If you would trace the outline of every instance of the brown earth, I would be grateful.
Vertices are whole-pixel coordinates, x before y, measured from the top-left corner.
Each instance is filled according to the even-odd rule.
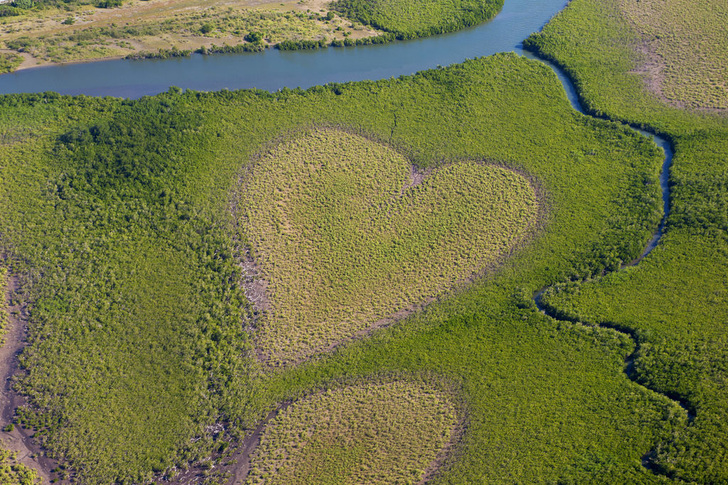
[[[171,485],[191,485],[200,483],[209,473],[206,463],[216,463],[212,469],[217,477],[228,477],[224,483],[228,485],[235,485],[244,483],[250,471],[251,455],[258,445],[267,424],[281,412],[290,406],[292,402],[285,402],[274,409],[262,420],[257,425],[232,452],[214,454],[207,462],[195,465],[177,475],[173,479],[162,482]]]

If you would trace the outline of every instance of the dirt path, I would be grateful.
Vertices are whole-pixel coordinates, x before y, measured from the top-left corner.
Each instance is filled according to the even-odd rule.
[[[208,474],[209,462],[216,463],[213,467],[217,476],[228,476],[226,485],[243,485],[250,471],[251,455],[258,445],[267,424],[282,411],[292,404],[288,401],[271,410],[266,417],[258,423],[255,429],[242,440],[237,448],[231,453],[223,458],[218,452],[204,462],[188,469],[177,475],[172,479],[163,483],[170,485],[198,485]]]
[[[260,442],[263,433],[267,424],[281,412],[290,406],[292,402],[287,402],[280,405],[269,413],[264,420],[260,422],[251,435],[246,438],[235,453],[234,458],[236,462],[236,466],[232,470],[232,476],[228,485],[242,485],[245,481],[250,471],[251,458],[252,454]]]
[[[21,305],[8,305],[7,309],[8,315],[7,327],[4,337],[4,343],[0,349],[0,375],[3,379],[0,395],[0,429],[12,423],[16,407],[24,402],[11,388],[11,379],[18,367],[17,357],[24,347],[25,327],[24,320],[25,310]],[[12,432],[0,432],[0,439],[3,448],[17,453],[18,461],[24,465],[37,471],[43,485],[51,483],[50,470],[56,467],[56,463],[43,455],[39,447],[33,443],[29,432],[16,426]],[[19,288],[18,278],[14,277],[9,277],[5,297],[7,302],[12,302],[12,297]]]

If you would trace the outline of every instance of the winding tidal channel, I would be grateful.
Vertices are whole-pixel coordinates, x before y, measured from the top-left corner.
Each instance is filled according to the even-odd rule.
[[[664,138],[633,126],[629,127],[645,136],[650,137],[663,151],[664,157],[659,179],[663,204],[663,216],[654,234],[641,253],[636,259],[623,265],[619,271],[639,264],[659,243],[663,235],[670,208],[669,179],[669,173],[673,158],[673,150],[669,141]],[[553,69],[564,87],[568,98],[573,108],[583,114],[589,116],[580,103],[577,92],[572,82],[561,69],[549,62],[538,58],[529,53],[525,53],[527,57],[539,60]],[[608,323],[598,323],[599,326],[611,329],[627,335],[635,342],[634,351],[626,357],[624,371],[628,378],[639,385],[644,386],[639,381],[639,377],[634,369],[634,362],[640,349],[640,343],[635,333],[614,326]],[[555,313],[553,309],[541,303],[541,297],[550,287],[546,287],[537,292],[534,296],[533,301],[540,312],[556,320],[564,321],[563,317]],[[651,460],[655,454],[654,450],[650,450],[642,456],[642,465],[653,472]],[[694,416],[684,401],[674,401],[687,411],[688,423],[693,422]],[[659,393],[656,389],[651,390]]]
[[[389,78],[460,62],[468,59],[511,50],[531,58],[536,58],[522,49],[522,40],[545,25],[549,19],[565,6],[565,0],[506,0],[503,10],[491,21],[460,32],[422,39],[392,43],[387,45],[286,52],[271,50],[261,53],[202,56],[196,54],[189,58],[139,61],[119,60],[34,68],[0,76],[0,94],[54,91],[62,94],[137,98],[166,91],[171,86],[203,91],[255,88],[273,91],[283,88],[308,87],[329,83]],[[664,150],[665,156],[660,177],[664,209],[664,216],[653,237],[639,257],[625,266],[636,266],[660,242],[669,208],[668,174],[672,159],[672,148],[666,139],[638,130],[650,137]],[[573,85],[564,73],[554,65],[545,63],[556,72],[574,109],[586,115]],[[633,334],[629,335],[635,342],[635,351],[625,361],[625,373],[631,380],[638,382],[631,366],[640,343]],[[533,296],[537,308],[546,315],[558,319],[540,300],[545,288]],[[643,460],[644,466],[650,468],[648,451]]]

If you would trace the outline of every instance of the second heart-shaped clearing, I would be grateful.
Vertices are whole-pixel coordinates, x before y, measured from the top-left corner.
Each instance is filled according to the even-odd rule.
[[[424,173],[417,172],[405,157],[388,147],[363,137],[329,128],[300,133],[266,152],[244,178],[239,201],[239,214],[256,268],[256,281],[249,281],[246,289],[264,312],[254,337],[261,356],[270,366],[299,362],[361,332],[404,315],[408,310],[433,300],[508,255],[517,243],[523,240],[537,218],[538,201],[533,187],[523,175],[502,167],[467,160]]]

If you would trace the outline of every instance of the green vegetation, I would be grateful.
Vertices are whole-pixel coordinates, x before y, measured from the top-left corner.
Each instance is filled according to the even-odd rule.
[[[35,485],[41,483],[37,472],[18,462],[16,454],[0,449],[0,482],[4,485]]]
[[[185,468],[243,434],[279,403],[300,398],[347,379],[366,381],[373,376],[434,374],[461,390],[469,424],[455,461],[435,478],[443,483],[653,482],[656,477],[640,465],[642,456],[683,427],[686,415],[676,403],[625,378],[624,359],[635,350],[631,338],[611,330],[555,321],[538,313],[531,299],[536,290],[575,275],[596,274],[637,257],[661,216],[657,176],[662,158],[660,150],[648,139],[617,123],[582,116],[571,109],[553,72],[542,64],[506,54],[401,78],[268,93],[257,91],[202,93],[176,91],[135,101],[51,95],[17,95],[0,98],[0,222],[3,248],[13,273],[22,276],[22,297],[30,304],[30,340],[21,360],[25,371],[18,384],[30,403],[20,415],[52,453],[74,469],[82,483],[140,482]],[[293,134],[315,133],[323,126],[383,142],[419,168],[472,167],[460,160],[483,160],[530,175],[543,192],[545,212],[538,234],[494,271],[400,322],[299,366],[263,372],[245,339],[256,309],[247,307],[243,287],[241,235],[230,204],[246,169]]]
[[[537,52],[562,67],[574,82],[585,109],[597,116],[608,116],[646,127],[671,139],[679,135],[686,135],[703,130],[724,129],[724,118],[719,112],[682,110],[669,106],[648,90],[644,72],[645,56],[639,51],[640,37],[622,13],[616,0],[602,2],[577,1],[561,12],[539,33],[533,35],[524,42],[525,47]],[[594,56],[587,60],[584,55]],[[663,63],[671,62],[668,57]]]
[[[65,35],[53,37],[39,38],[23,37],[5,41],[6,47],[21,53],[26,53],[36,58],[56,62],[65,62],[99,58],[121,56],[125,51],[121,48],[101,38],[86,38],[90,32],[83,32],[77,40]],[[80,40],[81,36],[85,40]]]
[[[33,405],[18,411],[18,423],[38,430],[35,438],[83,472],[85,482],[145,481],[172,465],[172,456],[183,464],[208,455],[213,439],[192,443],[189,439],[206,434],[204,426],[240,413],[236,406],[244,406],[246,339],[240,328],[242,300],[236,285],[229,237],[176,195],[181,183],[174,175],[179,169],[196,178],[194,167],[175,165],[169,142],[184,146],[188,162],[196,146],[195,125],[187,114],[179,117],[159,102],[126,104],[119,101],[91,101],[49,98],[51,110],[43,110],[29,125],[5,118],[3,125],[8,141],[2,152],[3,178],[3,205],[18,197],[17,210],[2,221],[10,237],[3,240],[5,251],[16,256],[12,270],[23,275],[24,298],[33,305],[28,349],[22,354],[21,365],[27,372],[18,380]],[[50,133],[25,144],[7,133],[25,129]],[[93,124],[72,128],[62,119],[77,113],[94,120]],[[30,96],[26,102],[19,98],[5,98],[11,105],[19,101],[26,106],[12,111],[16,117],[37,103]],[[21,236],[28,224],[34,225],[47,235]],[[32,196],[18,194],[24,184],[15,178],[27,176]],[[17,165],[23,158],[37,162]]]
[[[10,4],[14,7],[25,10],[33,8],[36,4],[34,0],[15,0]]]
[[[728,454],[728,445],[724,440],[728,410],[725,394],[726,332],[722,324],[728,317],[728,272],[724,266],[716,263],[728,257],[728,243],[687,236],[678,232],[665,238],[660,247],[637,268],[613,274],[604,279],[559,287],[544,298],[544,302],[567,318],[595,324],[604,322],[636,332],[641,343],[635,370],[641,382],[655,390],[684,400],[696,418],[688,428],[660,445],[652,459],[654,466],[667,475],[710,483],[721,483],[726,476],[725,459]]]
[[[71,32],[56,33],[43,36],[23,36],[6,39],[4,44],[10,49],[28,53],[38,59],[55,62],[66,62],[83,59],[122,56],[133,58],[165,58],[203,48],[206,53],[218,52],[213,43],[222,41],[254,51],[260,50],[260,43],[265,40],[267,44],[274,45],[288,41],[296,42],[302,39],[322,40],[328,46],[327,36],[334,37],[334,27],[320,22],[307,14],[298,12],[253,11],[245,10],[238,12],[214,8],[210,8],[203,13],[181,15],[162,21],[137,21],[125,26],[81,27]],[[171,41],[153,50],[141,51],[133,46],[138,44],[156,46],[163,42],[160,37],[179,36],[179,42]],[[245,39],[255,32],[254,40]],[[191,48],[179,47],[187,45]]]
[[[122,6],[122,0],[15,0],[11,3],[19,8],[28,9],[34,8],[39,9],[59,7],[68,9],[78,5],[91,5],[98,8],[114,8]]]
[[[529,40],[530,47],[561,64],[576,81],[585,104],[593,113],[642,125],[669,138],[676,153],[670,173],[671,210],[661,245],[636,267],[606,277],[560,285],[543,296],[551,311],[573,320],[616,326],[634,334],[640,347],[634,366],[634,377],[654,389],[681,400],[694,415],[694,421],[660,444],[649,457],[652,468],[673,478],[700,483],[722,483],[728,481],[728,346],[728,332],[724,324],[728,310],[728,274],[724,262],[728,253],[728,121],[724,111],[684,110],[667,105],[664,98],[692,107],[725,105],[727,91],[706,87],[728,61],[727,51],[709,43],[725,26],[718,16],[703,24],[696,20],[726,7],[721,1],[694,3],[671,1],[658,6],[655,2],[626,3],[615,0],[575,0],[540,33]],[[655,92],[653,83],[645,81],[645,62],[651,62],[640,49],[645,39],[660,56],[656,71],[666,73],[660,92]],[[683,40],[676,39],[692,29],[684,40],[705,39],[678,55]],[[655,9],[660,9],[665,15],[655,16]]]
[[[481,23],[495,16],[503,5],[503,0],[335,0],[330,7],[344,16],[383,31],[393,33],[400,39],[405,39],[439,34],[458,30]]]
[[[298,401],[278,414],[267,426],[260,443],[251,459],[251,470],[247,483],[291,484],[311,482],[311,476],[320,484],[367,483],[416,483],[423,479],[426,472],[453,437],[458,421],[455,407],[443,393],[422,383],[395,381],[387,383],[359,385],[321,392]]]
[[[276,44],[276,48],[282,50],[312,50],[327,47],[344,47],[370,45],[378,45],[385,44],[396,41],[397,37],[393,34],[387,33],[374,36],[352,39],[347,37],[343,39],[334,39],[329,43],[327,39],[321,39],[317,41],[308,40],[290,41],[286,40]]]
[[[0,18],[6,17],[10,17],[19,16],[23,14],[22,10],[7,4],[2,4],[4,5],[0,5]]]
[[[161,49],[155,52],[143,52],[145,51],[137,52],[125,56],[126,59],[132,59],[136,60],[145,59],[165,59],[181,57],[187,57],[191,56],[192,52],[191,50],[179,50],[173,47],[172,49]]]
[[[301,447],[301,426],[321,421],[318,411],[346,393],[368,402],[339,404],[340,409],[372,406],[382,395],[379,376],[435,375],[460,390],[469,422],[455,461],[434,476],[434,483],[654,483],[670,479],[701,483],[728,482],[728,334],[728,307],[728,122],[724,110],[725,35],[717,0],[698,6],[682,1],[575,0],[526,46],[562,65],[575,82],[584,105],[594,115],[631,123],[668,136],[676,152],[670,175],[671,209],[661,244],[636,267],[615,271],[639,254],[661,217],[657,175],[662,157],[653,143],[615,122],[584,117],[570,109],[552,72],[539,64],[505,54],[399,79],[278,92],[169,93],[137,101],[44,95],[10,96],[0,99],[0,241],[12,272],[22,277],[21,297],[30,306],[30,339],[18,384],[30,403],[18,411],[18,423],[37,429],[37,438],[78,473],[82,483],[140,482],[170,474],[221,453],[281,402],[301,400],[279,416],[259,452],[254,480],[283,463],[300,460],[299,473],[340,479],[365,452],[359,448],[319,454],[342,438],[329,435]],[[445,291],[475,271],[466,252],[460,269],[441,264],[452,255],[422,263],[412,246],[394,244],[410,238],[429,250],[470,247],[455,230],[452,245],[431,244],[427,231],[440,230],[448,212],[425,214],[435,201],[466,200],[479,190],[523,216],[504,222],[517,229],[533,218],[532,192],[518,172],[543,193],[542,223],[532,237],[496,269],[446,295]],[[343,13],[388,30],[380,42],[443,30],[434,6],[416,20],[392,8],[374,16],[376,3],[339,2]],[[277,363],[306,357],[399,310],[432,298],[436,301],[387,328],[291,367],[268,368],[256,360],[254,342]],[[290,322],[307,320],[322,311],[338,326],[327,333],[303,332]],[[428,227],[390,240],[388,232],[408,225],[381,222],[399,217]],[[211,39],[223,34],[218,24],[200,16],[190,26]],[[411,164],[433,172],[419,185],[405,190]],[[523,234],[511,235],[476,267],[506,253]],[[422,276],[399,295],[400,266]],[[539,314],[531,297],[546,286],[543,302],[559,320]],[[415,420],[397,398],[377,405],[399,407],[389,415]],[[290,39],[290,46],[326,45],[324,37]],[[302,179],[312,159],[326,162],[327,170]],[[388,207],[367,219],[365,199]],[[481,206],[470,204],[461,224],[472,224]],[[403,432],[393,432],[387,440],[421,445]],[[234,35],[262,34],[265,41],[269,31],[257,24]],[[488,235],[505,233],[488,223],[476,228]],[[335,426],[359,426],[373,421],[361,418]],[[263,453],[280,442],[286,454]],[[495,174],[511,177],[496,191]],[[346,46],[361,41],[344,37],[334,41]],[[437,176],[450,173],[454,177],[436,185]],[[387,253],[408,264],[391,265]]]
[[[300,134],[269,150],[246,176],[239,205],[243,216],[242,229],[259,265],[258,278],[264,280],[269,301],[259,306],[268,313],[256,335],[256,342],[271,366],[304,360],[416,306],[436,299],[506,256],[534,225],[538,208],[535,194],[525,177],[502,168],[465,161],[426,174],[417,172],[408,160],[391,149],[361,137],[332,129]]]
[[[23,61],[22,56],[10,53],[0,53],[0,74],[14,71]]]
[[[105,8],[107,9],[112,8],[116,8],[121,7],[123,1],[119,0],[99,0],[93,5],[99,8]]]

